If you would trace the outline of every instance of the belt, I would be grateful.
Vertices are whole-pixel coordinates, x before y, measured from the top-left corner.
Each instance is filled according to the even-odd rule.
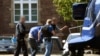
[[[51,42],[51,38],[45,37],[44,36],[44,40],[47,41]]]

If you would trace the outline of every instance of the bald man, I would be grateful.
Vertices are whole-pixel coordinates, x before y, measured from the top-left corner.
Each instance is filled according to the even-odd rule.
[[[25,17],[23,15],[21,18],[20,16],[20,21],[19,22],[16,26],[16,31],[17,41],[17,45],[16,49],[15,54],[14,56],[19,56],[19,54],[21,50],[22,47],[23,54],[24,56],[28,56],[27,50],[27,46],[24,39],[26,34],[25,26],[24,25],[25,21]]]

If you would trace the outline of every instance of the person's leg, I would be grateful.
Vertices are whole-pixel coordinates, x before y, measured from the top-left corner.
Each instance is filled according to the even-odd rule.
[[[55,39],[52,40],[55,40],[58,46],[59,50],[63,50],[63,47],[62,46],[59,38]]]
[[[80,49],[78,49],[78,51],[77,56],[84,56],[84,49],[82,48]]]
[[[20,51],[21,49],[21,45],[19,41],[17,41],[16,51],[15,52],[14,56],[19,56]]]
[[[73,49],[74,50],[70,50],[70,56],[76,56],[76,51]]]
[[[27,46],[24,40],[23,40],[21,45],[23,54],[24,56],[28,56]]]
[[[36,56],[36,54],[38,50],[37,48],[38,48],[37,44],[35,40],[36,39],[30,38],[29,41],[29,43],[31,47],[31,54],[32,56]]]
[[[52,47],[52,42],[45,41],[45,48],[46,52],[45,50],[45,56],[50,56],[51,55]]]
[[[77,55],[76,51],[76,47],[72,45],[69,45],[70,56],[76,56]]]

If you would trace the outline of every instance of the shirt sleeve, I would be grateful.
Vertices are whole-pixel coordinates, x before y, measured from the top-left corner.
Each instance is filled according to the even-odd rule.
[[[60,29],[57,25],[56,27],[56,30],[59,31],[60,31]]]
[[[51,26],[49,26],[49,31],[52,32],[53,31],[53,27]]]

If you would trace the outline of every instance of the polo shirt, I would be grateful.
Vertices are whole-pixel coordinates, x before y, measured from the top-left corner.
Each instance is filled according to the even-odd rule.
[[[30,30],[29,34],[32,34],[32,37],[37,40],[38,40],[38,33],[41,28],[41,26],[34,26],[36,27],[32,27]]]

